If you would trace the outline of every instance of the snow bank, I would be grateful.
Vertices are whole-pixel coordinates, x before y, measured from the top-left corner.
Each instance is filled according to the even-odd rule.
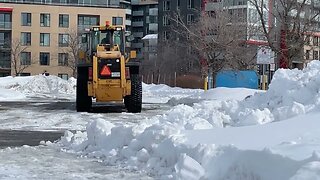
[[[203,91],[204,90],[198,89],[185,89],[177,87],[172,88],[166,85],[161,84],[159,85],[152,84],[148,84],[142,83],[142,88],[143,102],[148,103],[167,103],[171,98],[178,99],[178,100],[184,98],[191,96],[192,96],[193,99],[198,96],[200,96]]]
[[[57,98],[61,98],[74,99],[76,90],[76,79],[71,77],[68,81],[62,79],[56,76],[50,76],[36,75],[38,76],[17,77],[13,77],[9,76],[0,78],[0,86],[1,92],[6,92],[0,99],[1,100],[20,100],[25,99],[29,97],[36,98],[34,97]]]
[[[227,99],[217,97],[217,90],[213,90],[211,95],[201,91],[192,96],[188,93],[176,96],[181,98],[186,97],[199,100],[188,105],[179,103],[165,114],[156,116],[142,121],[138,124],[133,126],[115,126],[109,122],[102,119],[91,122],[87,127],[87,132],[75,133],[67,132],[59,143],[65,149],[104,160],[107,164],[124,166],[133,169],[146,171],[160,179],[200,179],[269,180],[298,179],[318,177],[319,168],[320,132],[317,128],[320,124],[318,120],[320,116],[319,110],[320,74],[320,61],[313,61],[305,70],[287,70],[281,69],[276,72],[268,92],[256,93],[248,98],[242,97],[248,93],[241,94],[242,98],[236,99],[232,96]],[[256,140],[261,143],[246,141],[250,144],[260,144],[260,148],[250,149],[248,144],[233,145],[231,140],[239,138],[244,142],[250,138],[243,133],[232,133],[239,130],[237,126],[247,126],[253,124],[252,129],[247,129]],[[147,95],[161,97],[175,96],[167,86],[144,86],[144,91]],[[271,144],[264,144],[264,139],[260,138],[260,133],[268,123],[287,119],[287,120],[271,124],[277,126],[269,129],[267,137],[274,140]],[[302,155],[297,145],[293,148],[287,144],[300,142],[302,146],[307,146],[308,151],[304,149],[302,151],[304,155],[300,160],[292,157]],[[211,131],[194,139],[186,132],[200,132],[203,131]],[[214,132],[219,130],[223,131],[220,135],[214,138]],[[217,139],[231,144],[219,144]],[[203,144],[199,143],[201,139],[207,139]],[[296,117],[295,123],[290,123],[294,120],[289,117]],[[291,131],[286,134],[287,129],[295,129]],[[312,118],[310,114],[317,112]],[[287,149],[286,153],[280,150]],[[279,133],[285,135],[278,137]],[[234,92],[230,95],[234,95],[238,92]],[[240,145],[245,145],[240,149]],[[312,155],[311,151],[315,151]]]
[[[230,90],[214,89],[207,94],[204,93],[195,99],[208,99],[211,101],[202,101],[198,102],[189,97],[175,101],[170,100],[168,101],[175,105],[181,103],[194,106],[186,108],[193,112],[180,123],[186,124],[190,121],[193,121],[195,118],[207,121],[214,127],[239,126],[262,124],[287,119],[298,115],[320,110],[320,61],[312,61],[304,70],[292,69],[294,70],[284,69],[279,69],[275,74],[268,90],[264,93],[261,91],[250,91],[254,95],[244,98],[245,94],[251,93],[240,89]],[[181,116],[185,115],[187,112],[181,110]],[[226,93],[228,94],[226,96],[222,95]],[[182,107],[174,107],[178,109]]]
[[[307,137],[311,138],[310,134],[305,134],[305,129],[312,129],[310,132],[313,138],[309,145],[305,147],[303,158],[298,160],[291,157],[292,150],[287,149],[279,153],[274,153],[274,149],[259,149],[251,150],[244,147],[242,150],[232,145],[216,145],[211,142],[221,142],[230,143],[231,137],[243,138],[241,142],[246,142],[254,146],[256,142],[245,136],[241,136],[245,132],[252,132],[253,136],[258,136],[260,131],[265,127],[257,126],[250,126],[251,130],[245,129],[241,132],[233,134],[232,128],[225,128],[221,129],[222,133],[218,134],[220,137],[215,137],[214,131],[208,131],[201,135],[197,131],[191,130],[181,132],[169,125],[163,125],[155,124],[144,129],[146,124],[128,127],[121,126],[115,127],[107,121],[99,120],[93,122],[87,126],[87,133],[80,132],[75,134],[67,132],[60,142],[62,147],[79,153],[86,156],[98,158],[108,165],[116,165],[125,167],[136,170],[145,171],[158,179],[182,179],[195,180],[204,179],[263,180],[271,180],[298,179],[304,177],[311,179],[318,176],[319,170],[319,166],[320,159],[318,155],[320,152],[320,146],[317,153],[313,153],[315,147],[314,143],[320,144],[320,140],[315,140],[320,134],[318,118],[319,114],[314,117],[310,117],[307,125],[299,119],[293,120],[295,123],[290,123],[291,120],[283,121],[282,124],[274,123],[272,128],[267,128],[268,132],[265,140],[258,137],[250,137],[257,139],[259,147],[269,137],[281,150],[282,145],[289,139],[302,140],[302,143]],[[196,137],[202,139],[207,139],[207,144],[196,144],[197,140],[191,137],[187,132],[191,132],[192,137]],[[288,135],[283,133],[286,128],[293,129]],[[297,133],[293,133],[295,129],[303,128]],[[285,138],[277,136],[281,134],[285,134]]]

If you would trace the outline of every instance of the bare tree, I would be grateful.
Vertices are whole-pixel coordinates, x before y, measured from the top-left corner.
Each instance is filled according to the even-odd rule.
[[[315,1],[305,0],[257,0],[249,0],[256,10],[260,23],[259,22],[263,35],[271,49],[278,55],[278,64],[280,68],[293,68],[293,62],[296,61],[303,62],[304,52],[303,46],[314,36],[314,33],[319,25],[319,8],[315,8]]]
[[[11,68],[14,72],[15,77],[16,76],[24,72],[24,70],[34,63],[34,58],[32,57],[30,52],[27,52],[29,47],[28,46],[24,46],[19,39],[15,39],[11,41],[13,42],[8,42],[8,47],[12,47],[10,48],[11,54]],[[30,53],[30,57],[26,57],[29,59],[22,59],[21,55],[24,53]]]
[[[197,56],[196,59],[200,60],[201,67],[206,71],[207,67],[211,69],[214,75],[222,69],[244,70],[251,69],[255,66],[256,47],[249,46],[246,42],[248,29],[252,28],[247,22],[245,18],[244,12],[238,12],[238,14],[232,14],[226,9],[222,8],[210,13],[202,13],[196,22],[185,21],[179,14],[175,14],[171,20],[175,23],[174,32],[184,40],[178,41],[178,43],[182,43],[186,46],[191,46]]]
[[[72,71],[73,77],[76,77],[77,66],[80,61],[85,60],[86,60],[86,53],[87,49],[86,45],[82,43],[82,35],[84,35],[85,34],[80,32],[76,29],[77,30],[70,30],[64,34],[65,36],[61,39],[59,43],[60,45],[58,46],[62,46],[59,51],[64,53],[68,56],[63,58],[67,58],[62,62],[60,62],[61,65],[69,67]]]

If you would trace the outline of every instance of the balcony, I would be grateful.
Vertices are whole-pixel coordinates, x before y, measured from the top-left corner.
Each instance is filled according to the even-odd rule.
[[[135,21],[137,22],[132,22],[132,26],[135,27],[143,27],[143,21]]]
[[[208,2],[205,7],[205,11],[215,11],[215,10],[223,8],[223,3],[221,2]]]
[[[158,8],[153,8],[149,9],[149,15],[152,16],[158,16]]]
[[[143,16],[144,14],[144,12],[142,11],[133,11],[132,14],[132,16]]]
[[[134,5],[138,5],[140,2],[140,0],[131,0],[131,4]]]
[[[127,15],[131,15],[132,14],[132,10],[130,9],[126,9],[125,11]]]
[[[133,32],[133,36],[136,37],[142,38],[143,36],[143,32]]]
[[[153,31],[157,32],[158,30],[158,24],[156,23],[150,23],[149,26],[149,31]]]
[[[143,43],[132,43],[131,46],[133,48],[139,48],[137,49],[142,48],[143,48]]]
[[[132,24],[131,20],[125,20],[125,25],[127,26],[131,26]]]
[[[12,28],[12,22],[0,22],[0,29],[3,30],[11,30]]]

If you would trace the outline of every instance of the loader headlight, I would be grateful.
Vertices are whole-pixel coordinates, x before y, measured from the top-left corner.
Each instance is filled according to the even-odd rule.
[[[119,61],[119,59],[116,59],[117,64]]]

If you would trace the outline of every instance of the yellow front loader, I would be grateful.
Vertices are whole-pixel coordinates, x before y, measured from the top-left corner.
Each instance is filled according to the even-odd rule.
[[[128,53],[125,52],[125,43],[128,38],[125,36],[125,32],[122,26],[112,26],[107,23],[105,26],[95,26],[90,29],[86,35],[88,51],[87,54],[88,60],[85,62],[79,63],[77,67],[77,83],[76,108],[78,112],[89,112],[92,108],[92,101],[94,98],[96,102],[117,103],[124,103],[125,106],[128,112],[136,113],[141,112],[142,106],[142,85],[139,74],[139,62],[131,62],[129,60],[136,57],[135,50]]]

